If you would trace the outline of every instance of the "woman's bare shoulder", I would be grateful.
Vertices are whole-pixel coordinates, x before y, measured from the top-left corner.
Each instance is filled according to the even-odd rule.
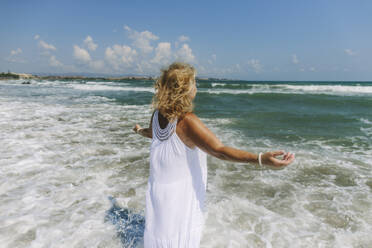
[[[208,129],[204,123],[199,118],[195,113],[191,112],[184,115],[183,122],[183,129],[185,135],[191,143],[206,152],[213,155],[217,148],[222,146],[221,142],[212,131]]]
[[[180,121],[184,122],[184,125],[187,127],[194,127],[198,125],[202,124],[202,122],[195,113],[191,112],[188,112],[182,116]]]
[[[187,112],[189,113],[184,114],[182,120],[182,126],[183,126],[186,133],[190,135],[191,134],[198,134],[204,136],[203,134],[208,133],[210,133],[210,131],[202,121],[196,114],[192,112]]]

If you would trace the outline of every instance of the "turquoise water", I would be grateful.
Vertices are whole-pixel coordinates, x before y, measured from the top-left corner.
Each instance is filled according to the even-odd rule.
[[[218,80],[199,80],[194,111],[224,144],[256,153],[280,149],[296,153],[296,162],[281,171],[259,170],[247,164],[231,163],[208,156],[207,217],[201,247],[371,247],[372,240],[369,234],[372,224],[372,82],[257,82]],[[0,243],[8,247],[52,247],[57,240],[69,247],[123,247],[123,231],[105,218],[114,198],[118,208],[130,209],[143,216],[148,169],[149,147],[151,141],[133,133],[132,129],[136,123],[147,127],[151,115],[150,104],[153,93],[151,81],[60,81],[32,80],[30,85],[22,84],[22,80],[0,81],[0,213]]]

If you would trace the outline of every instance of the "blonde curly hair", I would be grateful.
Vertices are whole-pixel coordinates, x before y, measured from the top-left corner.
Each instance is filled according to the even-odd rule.
[[[190,65],[186,63],[178,62],[174,62],[167,68],[161,70],[161,75],[156,81],[154,85],[155,91],[152,101],[152,107],[159,110],[164,117],[170,122],[171,122],[188,112],[192,112],[194,106],[193,105],[192,99],[190,99],[189,95],[192,89],[192,84],[195,83],[195,76],[196,72],[195,68]]]

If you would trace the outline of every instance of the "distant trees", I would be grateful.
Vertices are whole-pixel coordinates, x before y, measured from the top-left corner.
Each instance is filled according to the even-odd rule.
[[[0,78],[5,79],[3,78],[7,79],[9,78],[10,79],[20,79],[20,76],[16,74],[12,73],[8,70],[8,72],[6,73],[4,72],[0,73]]]

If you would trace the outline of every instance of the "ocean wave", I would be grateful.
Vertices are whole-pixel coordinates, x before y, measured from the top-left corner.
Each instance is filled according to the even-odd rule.
[[[361,132],[363,132],[367,137],[371,137],[372,135],[372,121],[369,120],[365,118],[361,118],[360,121],[362,124],[363,122],[363,127],[360,127]]]
[[[32,102],[28,95],[27,102],[16,99],[0,98],[1,115],[0,124],[3,138],[0,142],[0,151],[4,159],[0,179],[9,182],[0,188],[0,192],[3,196],[0,209],[6,215],[12,215],[8,222],[8,235],[0,237],[0,243],[9,246],[19,241],[20,234],[35,235],[37,239],[24,241],[25,246],[51,244],[57,239],[67,245],[120,247],[115,226],[101,220],[112,207],[106,196],[116,195],[120,206],[131,205],[143,210],[145,206],[144,198],[148,173],[148,151],[151,141],[134,133],[132,129],[136,122],[147,128],[151,115],[151,105],[132,105],[112,104],[108,98],[99,96],[84,96],[83,102],[96,102],[101,104],[47,104],[40,102]],[[316,247],[328,242],[330,246],[352,246],[357,242],[363,247],[372,241],[366,234],[372,227],[367,220],[372,217],[368,207],[371,205],[370,188],[367,184],[371,174],[369,169],[371,149],[356,148],[352,151],[344,153],[342,144],[330,143],[328,139],[303,141],[289,144],[265,137],[246,136],[238,130],[227,126],[236,120],[229,118],[201,118],[225,144],[256,153],[276,147],[296,153],[296,163],[281,171],[253,170],[253,166],[208,158],[209,174],[214,179],[208,181],[208,220],[203,241],[206,246],[224,247],[228,246],[253,247],[258,243],[264,246],[303,245]],[[107,87],[111,90],[124,90],[131,87],[99,85]],[[359,119],[368,126],[371,122],[369,116]],[[97,84],[87,84],[85,90],[97,89]],[[306,241],[295,241],[298,236],[304,237]],[[350,232],[351,227],[358,231]]]
[[[371,137],[372,135],[372,127],[370,128],[365,128],[361,127],[360,129],[366,136]]]
[[[233,86],[235,88],[240,86],[244,86],[246,84],[231,83],[211,83],[211,86],[214,87],[212,88],[221,86],[224,87],[228,87],[226,88]]]
[[[149,92],[153,93],[154,91],[154,89],[149,87],[135,87],[115,86],[105,85],[89,84],[71,84],[69,86],[77,90],[92,91],[128,91],[145,92]]]
[[[266,83],[240,83],[218,82],[213,82],[211,83],[202,83],[198,84],[198,91],[202,93],[215,94],[232,94],[236,95],[241,94],[306,94],[329,95],[335,95],[348,96],[359,95],[363,96],[368,95],[372,95],[372,85],[351,84],[315,84],[317,83],[309,84],[275,83],[276,84]],[[65,87],[72,88],[77,90],[92,91],[123,91],[146,92],[154,93],[154,88],[150,86],[146,87],[146,85],[136,85],[135,83],[125,82],[97,81],[88,81],[84,83],[80,81],[40,80],[35,80],[27,80],[32,85],[42,86]],[[4,85],[9,84],[15,84],[20,85],[25,80],[8,80],[3,82]]]
[[[360,121],[365,124],[372,124],[372,121],[369,120],[364,118],[361,118]]]
[[[284,85],[285,88],[307,92],[316,92],[327,93],[331,92],[338,93],[357,93],[368,94],[372,94],[372,86],[361,86],[357,85],[353,86],[347,85]]]
[[[313,94],[336,95],[367,95],[372,94],[372,86],[363,86],[357,85],[353,86],[347,85],[301,85],[279,84],[272,85],[266,84],[252,84],[248,86],[251,88],[241,89],[217,88],[203,88],[199,89],[199,92],[205,92],[211,94],[257,94],[261,93],[284,94]],[[223,84],[218,84],[214,83],[213,87]]]
[[[126,86],[131,84],[128,83],[121,82],[105,81],[86,81],[85,84],[90,85],[105,85],[122,86]]]

